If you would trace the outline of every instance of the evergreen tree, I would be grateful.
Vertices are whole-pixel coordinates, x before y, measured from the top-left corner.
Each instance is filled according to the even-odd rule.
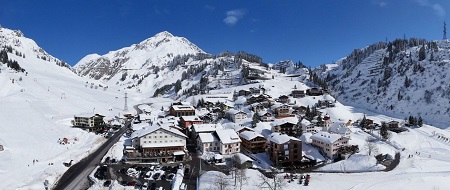
[[[419,50],[419,61],[421,61],[425,59],[426,57],[425,45],[423,45]]]
[[[258,111],[257,111],[253,114],[252,121],[252,126],[255,127],[256,127],[256,124],[260,121],[260,117]]]
[[[387,129],[388,128],[386,123],[382,123],[382,125],[380,129],[380,135],[383,141],[384,140],[388,140],[390,136],[390,135]]]
[[[360,128],[366,128],[367,126],[366,117],[365,113],[363,117],[363,118],[360,123],[359,126],[360,124]]]
[[[181,81],[179,80],[177,80],[175,84],[175,92],[177,93],[181,90],[182,86],[181,85]]]
[[[423,125],[423,121],[421,117],[422,116],[419,116],[418,121],[417,123],[419,127],[422,127]]]
[[[411,83],[410,79],[408,79],[407,75],[404,82],[404,85],[407,89],[409,87]]]

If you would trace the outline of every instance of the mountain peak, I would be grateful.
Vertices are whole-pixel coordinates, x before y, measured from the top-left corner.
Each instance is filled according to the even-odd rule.
[[[154,36],[155,37],[166,37],[171,38],[169,37],[174,37],[170,32],[166,31],[163,31],[159,33]]]

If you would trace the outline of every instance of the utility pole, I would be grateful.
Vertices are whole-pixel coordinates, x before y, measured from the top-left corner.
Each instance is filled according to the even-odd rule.
[[[125,95],[124,99],[125,97],[124,111],[125,112],[129,111],[128,110],[127,101],[128,96],[127,98],[127,94],[125,91]]]

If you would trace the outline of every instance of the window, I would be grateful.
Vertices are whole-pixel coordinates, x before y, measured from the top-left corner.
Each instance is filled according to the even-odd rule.
[[[163,138],[161,135],[160,138]]]
[[[151,139],[151,136],[148,136],[149,139]]]
[[[173,140],[170,140],[170,142],[173,142]]]
[[[167,143],[167,140],[165,140],[165,143]]]
[[[240,151],[239,150],[239,148],[236,148],[236,152]]]
[[[167,136],[164,137],[167,138]]]
[[[162,143],[162,141],[159,142]]]
[[[143,141],[145,143],[148,141]]]

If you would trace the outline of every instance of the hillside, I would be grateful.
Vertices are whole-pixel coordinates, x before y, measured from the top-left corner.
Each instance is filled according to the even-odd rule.
[[[450,75],[450,66],[449,61],[450,57],[449,40],[429,41],[414,38],[407,40],[397,40],[387,44],[383,42],[372,45],[362,49],[355,50],[349,55],[333,64],[320,66],[314,70],[318,73],[338,100],[345,104],[367,109],[375,112],[387,114],[396,118],[417,117],[422,117],[426,123],[445,128],[449,126],[450,118],[450,85],[446,77]]]
[[[123,112],[123,92],[114,87],[102,88],[99,82],[78,76],[62,61],[48,54],[32,40],[26,37],[19,31],[10,30],[5,28],[0,28],[0,46],[4,48],[1,55],[7,57],[7,61],[0,60],[0,119],[2,123],[0,127],[0,144],[4,149],[0,154],[0,189],[43,189],[43,181],[48,179],[51,184],[55,183],[57,178],[68,169],[62,164],[73,159],[75,164],[104,141],[104,137],[78,129],[70,127],[74,115],[94,112],[103,114],[109,117]],[[67,145],[61,145],[57,143],[59,138],[68,138],[71,143]],[[7,65],[13,62],[17,62],[21,69]],[[33,160],[38,160],[34,164]]]

